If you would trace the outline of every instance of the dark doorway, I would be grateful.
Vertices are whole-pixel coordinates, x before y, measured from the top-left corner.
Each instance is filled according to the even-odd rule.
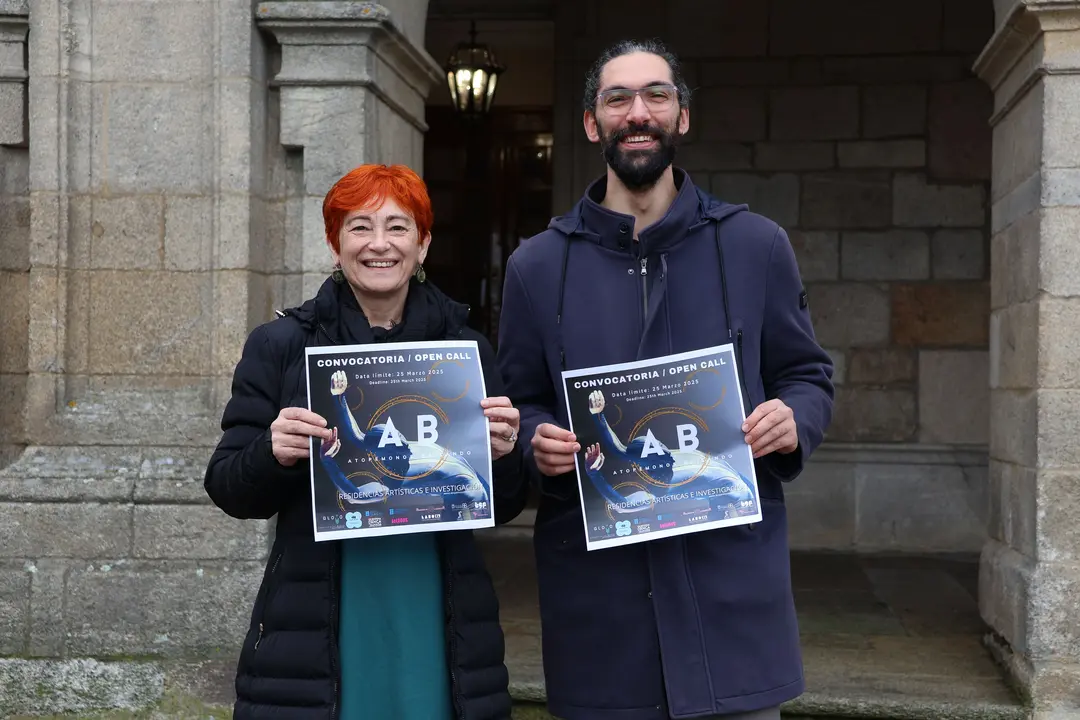
[[[551,217],[552,191],[552,108],[494,107],[487,117],[471,120],[460,117],[451,107],[427,107],[428,130],[424,140],[424,174],[432,199],[434,214],[433,240],[425,268],[432,280],[450,296],[471,306],[469,324],[496,344],[505,260],[521,241],[545,229]]]

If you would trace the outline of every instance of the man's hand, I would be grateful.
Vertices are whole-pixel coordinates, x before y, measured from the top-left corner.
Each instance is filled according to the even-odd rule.
[[[774,452],[788,454],[798,449],[798,438],[796,424],[792,409],[779,399],[772,399],[758,406],[742,425],[746,443],[751,446],[752,454],[755,459]]]
[[[326,420],[317,414],[301,407],[288,407],[282,409],[277,417],[270,426],[273,455],[279,464],[286,467],[291,467],[299,460],[309,457],[309,437],[315,437],[329,441],[333,436],[333,432],[326,427]]]
[[[544,423],[537,427],[531,442],[537,467],[545,476],[556,476],[572,471],[575,466],[575,453],[580,451],[580,446],[576,441],[576,437],[570,432],[550,423]]]

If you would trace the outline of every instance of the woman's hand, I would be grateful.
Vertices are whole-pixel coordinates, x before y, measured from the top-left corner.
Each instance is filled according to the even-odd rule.
[[[326,441],[332,437],[332,431],[328,429],[326,420],[317,414],[303,408],[295,407],[288,407],[282,409],[270,427],[273,455],[279,464],[286,467],[291,467],[299,460],[309,457],[309,437],[316,437]]]
[[[485,410],[485,415],[489,418],[490,432],[490,442],[493,461],[498,459],[510,453],[516,445],[520,426],[520,413],[506,396],[486,398],[480,401]]]

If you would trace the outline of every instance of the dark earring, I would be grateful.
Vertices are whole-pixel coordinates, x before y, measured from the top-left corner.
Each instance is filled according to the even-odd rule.
[[[419,264],[415,272],[415,277],[419,283],[424,283],[426,280],[426,272],[421,264]]]
[[[336,264],[331,274],[331,277],[334,282],[338,284],[343,284],[345,281],[344,273],[339,264]]]

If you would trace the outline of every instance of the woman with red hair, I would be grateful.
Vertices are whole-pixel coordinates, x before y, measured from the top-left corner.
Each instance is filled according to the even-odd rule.
[[[519,414],[506,397],[489,341],[466,325],[468,308],[444,295],[426,278],[422,264],[431,241],[432,209],[424,182],[405,166],[363,165],[344,176],[328,191],[323,204],[326,239],[336,266],[314,297],[255,329],[246,342],[221,423],[224,434],[210,460],[205,479],[206,492],[225,513],[238,518],[277,518],[276,536],[238,661],[234,720],[280,719],[318,720],[492,720],[510,718],[510,701],[496,594],[470,530],[315,542],[309,482],[309,438],[320,438],[324,457],[336,453],[340,443],[325,419],[307,410],[305,348],[310,346],[466,339],[478,342],[488,397],[481,401],[490,422],[496,523],[509,522],[523,509],[528,494],[518,440]]]

